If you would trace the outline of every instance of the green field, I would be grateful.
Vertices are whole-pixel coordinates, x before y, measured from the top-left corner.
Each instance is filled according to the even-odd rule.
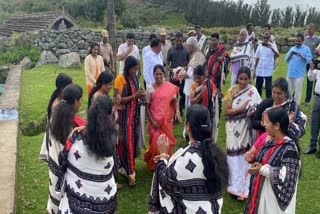
[[[33,136],[25,136],[20,134],[18,161],[18,196],[17,213],[45,214],[48,192],[48,169],[47,164],[38,159],[40,148],[43,138],[43,133]],[[56,66],[45,66],[37,67],[30,71],[24,71],[22,75],[22,89],[20,107],[20,117],[21,127],[26,127],[30,121],[35,121],[36,125],[43,119],[49,97],[54,89],[54,83],[56,75],[60,72],[65,72],[72,76],[75,83],[80,84],[84,89],[85,83],[83,69],[61,69]],[[146,171],[143,159],[144,149],[139,157],[136,161],[137,184],[132,189],[128,187],[124,178],[120,177],[120,183],[125,184],[123,188],[118,192],[118,214],[142,214],[147,213],[148,201],[152,176],[151,172]],[[299,181],[297,200],[297,214],[301,213],[315,214],[320,213],[320,159],[316,159],[313,155],[301,155],[302,161],[302,175]],[[240,202],[226,193],[224,193],[224,198],[223,213],[230,214],[238,214],[244,211],[245,202]],[[287,66],[283,59],[285,55],[281,54],[278,67],[274,74],[274,78],[286,75]],[[218,142],[222,148],[225,148],[225,135],[224,117],[222,117],[220,123]],[[308,121],[306,134],[300,141],[302,151],[307,148],[310,136],[310,124]],[[175,127],[175,134],[178,143],[176,147],[183,145],[182,136],[182,123]],[[302,111],[310,118],[311,106],[306,107],[302,105]],[[81,110],[80,115],[85,116],[85,111],[87,103],[85,95]],[[224,88],[224,92],[231,85],[228,80]],[[302,101],[304,101],[305,91],[304,87]]]

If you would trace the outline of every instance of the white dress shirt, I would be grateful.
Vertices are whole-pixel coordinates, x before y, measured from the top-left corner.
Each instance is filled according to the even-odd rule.
[[[163,60],[161,52],[157,53],[159,54],[156,53],[151,49],[144,55],[143,60],[143,73],[146,84],[148,86],[155,82],[155,80],[153,74],[153,70],[155,65],[159,64],[163,65]]]
[[[140,60],[139,48],[135,45],[133,45],[133,49],[129,55],[127,56],[133,56],[138,60]],[[128,49],[128,47],[127,43],[124,43],[120,45],[118,49],[118,55],[121,54],[125,53]],[[126,58],[124,60],[120,61],[119,72],[121,74],[123,74],[124,65]]]
[[[260,44],[257,49],[255,54],[255,58],[259,58],[259,60],[258,64],[256,68],[256,76],[263,77],[267,77],[272,76],[274,68],[274,58],[275,54],[270,47],[262,46],[262,44]],[[278,53],[279,53],[276,44],[272,43],[269,42],[269,43],[274,50]]]

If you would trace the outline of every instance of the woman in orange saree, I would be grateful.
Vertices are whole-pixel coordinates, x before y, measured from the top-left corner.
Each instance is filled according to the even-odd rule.
[[[169,154],[171,155],[176,142],[173,132],[173,118],[175,113],[177,121],[181,121],[181,118],[179,108],[179,103],[177,99],[177,96],[179,89],[178,87],[164,80],[164,67],[161,65],[156,65],[153,70],[155,82],[147,88],[147,98],[146,96],[147,106],[148,125],[149,141],[149,147],[144,156],[144,159],[147,164],[147,170],[154,170],[155,166],[154,157],[160,154],[158,150],[157,142],[158,138],[161,134],[165,134],[168,140],[170,145],[169,150]]]

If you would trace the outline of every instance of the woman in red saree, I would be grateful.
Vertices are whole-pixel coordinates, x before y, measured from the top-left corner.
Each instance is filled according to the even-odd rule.
[[[160,154],[158,150],[157,142],[158,138],[161,134],[165,134],[167,136],[170,145],[169,150],[169,154],[171,155],[176,142],[173,132],[173,118],[175,113],[177,121],[181,121],[181,118],[179,108],[179,103],[177,99],[177,96],[179,89],[178,87],[164,80],[164,67],[161,65],[156,65],[153,70],[155,82],[147,88],[147,98],[146,96],[147,106],[148,125],[149,141],[149,147],[144,156],[144,159],[147,164],[147,170],[154,170],[155,166],[154,157]]]

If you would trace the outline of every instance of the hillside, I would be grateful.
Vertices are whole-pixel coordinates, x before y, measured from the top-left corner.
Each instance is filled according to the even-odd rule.
[[[172,27],[188,24],[184,17],[184,15],[181,11],[168,1],[161,1],[167,3],[160,3],[158,4],[153,2],[162,2],[155,0],[127,0],[127,11],[126,16],[121,18],[121,24],[129,25],[128,27],[146,26],[151,25],[159,25],[174,26]],[[128,19],[128,23],[126,22]]]

